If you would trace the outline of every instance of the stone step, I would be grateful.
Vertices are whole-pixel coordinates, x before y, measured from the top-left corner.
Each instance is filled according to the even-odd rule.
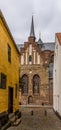
[[[21,118],[17,119],[12,125],[12,126],[16,126],[20,124],[21,120]]]
[[[11,125],[16,119],[15,114],[13,113],[9,115],[9,120],[11,121]]]
[[[9,119],[11,123],[11,126],[17,126],[21,121],[21,112],[20,111],[15,114],[15,113],[9,115]]]

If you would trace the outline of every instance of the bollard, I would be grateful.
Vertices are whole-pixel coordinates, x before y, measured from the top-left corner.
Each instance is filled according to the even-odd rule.
[[[44,102],[42,102],[42,106],[44,106]]]
[[[31,115],[33,115],[33,109],[31,112]]]
[[[45,109],[44,115],[47,116],[47,111]]]

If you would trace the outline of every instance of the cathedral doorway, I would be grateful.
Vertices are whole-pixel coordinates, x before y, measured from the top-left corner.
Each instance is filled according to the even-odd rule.
[[[28,104],[34,103],[33,102],[33,98],[34,97],[30,96],[28,98]]]

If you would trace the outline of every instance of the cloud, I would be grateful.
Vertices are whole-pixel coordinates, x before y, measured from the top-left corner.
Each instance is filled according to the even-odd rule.
[[[21,43],[25,42],[26,39],[26,42],[30,32],[31,20],[32,14],[34,14],[34,18],[35,30],[36,37],[38,40],[39,31],[41,32],[42,40],[45,42],[50,41],[54,41],[54,36],[56,32],[60,32],[61,30],[61,0],[55,1],[57,0],[24,0],[26,1],[22,0],[23,1],[19,0],[18,1],[16,0],[0,0],[0,8],[2,11],[7,22],[9,27],[16,42],[17,43]]]

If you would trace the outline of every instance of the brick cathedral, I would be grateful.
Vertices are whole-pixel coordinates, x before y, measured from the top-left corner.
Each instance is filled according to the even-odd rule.
[[[54,42],[50,43],[43,43],[41,39],[41,38],[40,36],[38,41],[36,41],[36,40],[34,28],[34,24],[33,17],[32,15],[31,27],[30,30],[30,34],[28,38],[28,41],[23,44],[19,44],[18,47],[20,50],[20,66],[21,64],[20,71],[20,75],[22,82],[21,93],[20,91],[21,95],[21,104],[27,105],[28,104],[33,104],[42,105],[47,104],[45,105],[51,104],[52,106],[53,102],[53,67],[54,51],[55,44]]]

